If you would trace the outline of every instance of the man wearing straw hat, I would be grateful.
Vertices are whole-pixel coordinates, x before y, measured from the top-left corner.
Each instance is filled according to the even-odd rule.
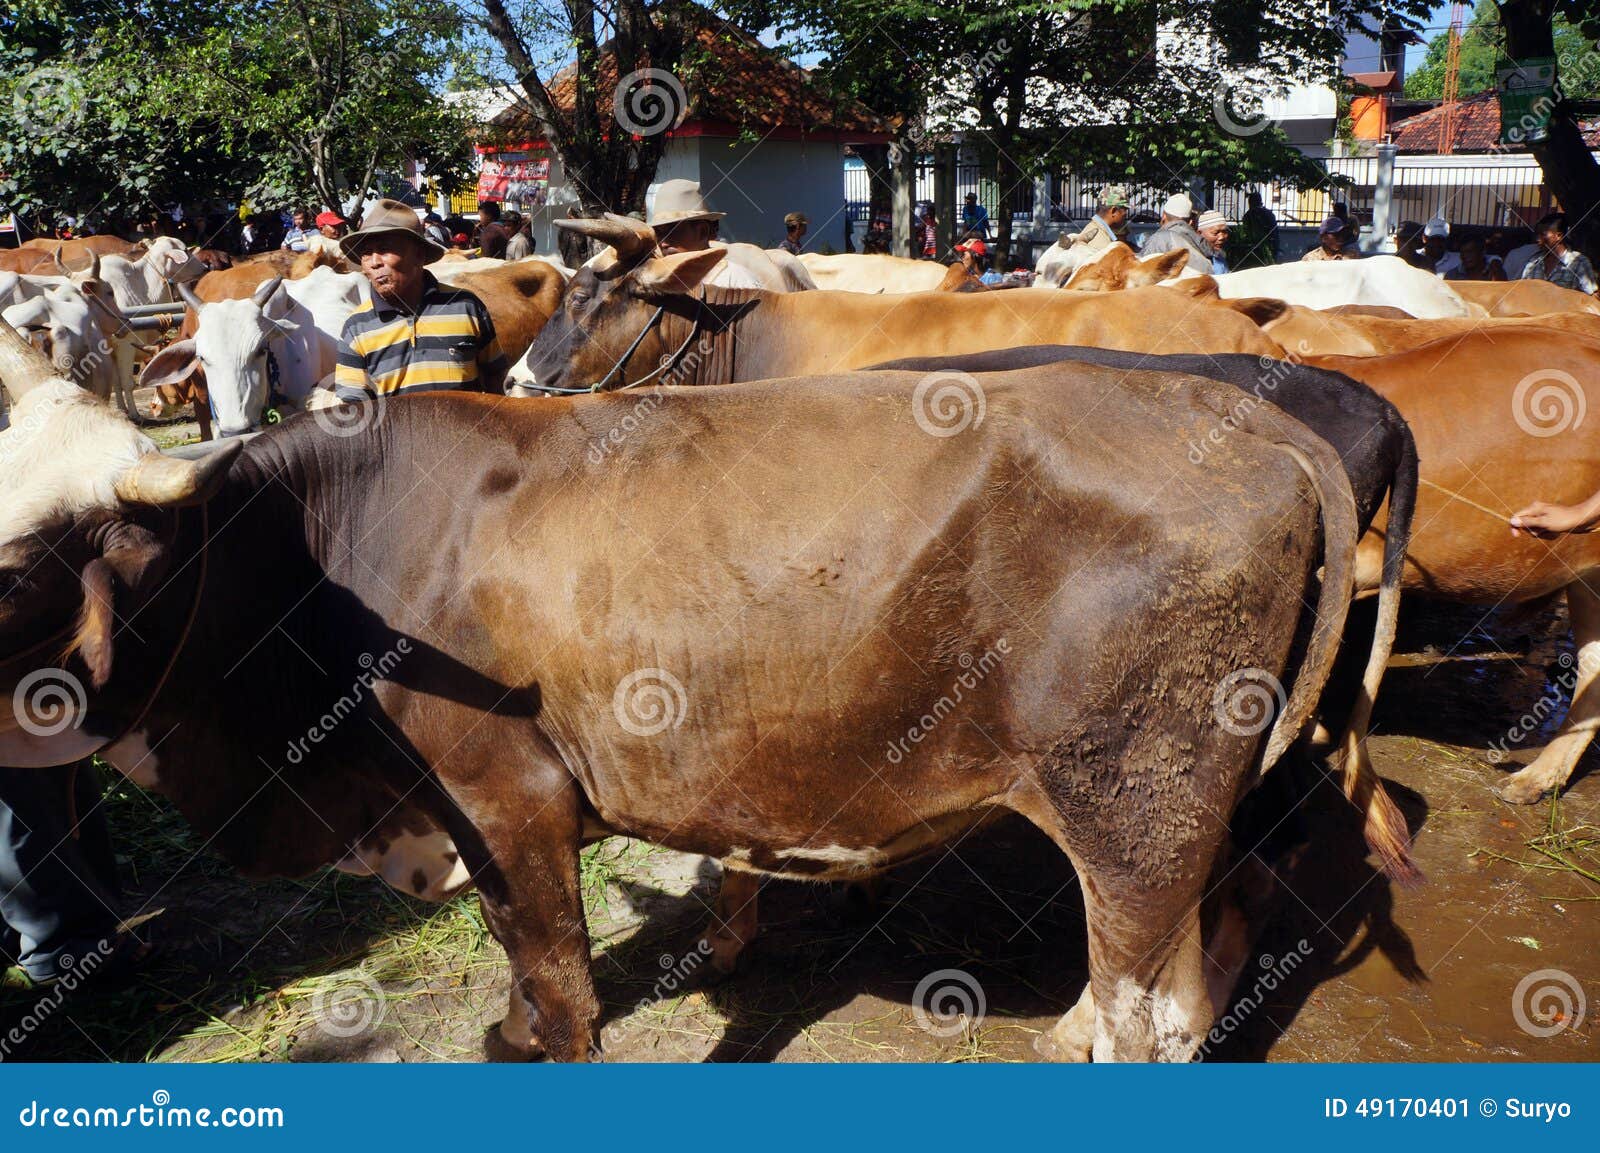
[[[683,252],[704,251],[712,247],[713,224],[725,217],[727,213],[712,210],[704,198],[697,182],[685,179],[674,179],[663,182],[657,189],[647,222],[654,230],[661,255],[668,256]],[[726,258],[714,268],[703,283],[725,288],[758,289],[764,287],[751,273]]]
[[[508,366],[486,306],[468,290],[442,285],[425,267],[441,258],[445,249],[427,237],[415,211],[396,201],[383,199],[367,212],[361,228],[339,242],[345,258],[359,264],[370,285],[370,300],[350,316],[343,329],[335,375],[335,392],[342,401],[363,401],[432,391],[464,389],[501,394]]]

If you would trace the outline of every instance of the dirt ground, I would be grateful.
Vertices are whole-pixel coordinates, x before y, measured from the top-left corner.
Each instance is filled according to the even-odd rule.
[[[1374,871],[1340,790],[1310,764],[1275,772],[1243,824],[1273,830],[1260,849],[1282,881],[1229,1013],[1205,1049],[1209,1060],[1354,1061],[1595,1060],[1600,984],[1600,784],[1592,751],[1559,805],[1508,806],[1489,789],[1511,766],[1490,763],[1488,744],[1535,706],[1571,650],[1559,614],[1523,618],[1408,603],[1401,640],[1376,717],[1373,758],[1411,822],[1426,885],[1401,891]],[[695,946],[716,887],[713,863],[619,839],[590,848],[583,861],[608,1059],[636,1061],[1032,1061],[1034,1037],[1075,1001],[1087,975],[1082,902],[1071,867],[1038,833],[1019,821],[1002,823],[894,873],[876,905],[841,887],[768,882],[761,897],[762,934],[732,978],[712,984]],[[480,1061],[483,1033],[503,1015],[508,985],[503,956],[469,895],[443,907],[415,903],[370,880],[326,874],[298,882],[245,883],[199,849],[180,817],[130,785],[116,784],[107,800],[125,868],[128,908],[157,914],[141,928],[160,948],[156,958],[124,989],[51,997],[11,980],[0,991],[0,1030],[28,1024],[14,1059],[154,1061]],[[1548,721],[1510,755],[1527,762],[1554,728]],[[1564,981],[1568,999],[1539,992]],[[1572,998],[1587,993],[1587,1021]]]

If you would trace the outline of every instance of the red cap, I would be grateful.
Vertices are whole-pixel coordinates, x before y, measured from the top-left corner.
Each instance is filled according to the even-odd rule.
[[[984,241],[980,239],[973,239],[955,246],[955,251],[969,251],[978,256],[987,256],[987,247]]]
[[[344,224],[346,223],[345,219],[336,212],[332,211],[325,211],[318,214],[315,218],[315,224],[319,227]]]

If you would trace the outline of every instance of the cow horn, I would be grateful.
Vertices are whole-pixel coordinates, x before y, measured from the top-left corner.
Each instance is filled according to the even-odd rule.
[[[99,279],[101,268],[101,263],[100,254],[96,252],[91,252],[90,263],[87,270],[86,280],[94,280]]]
[[[199,312],[204,302],[197,295],[189,282],[179,282],[176,287],[182,301],[186,306]]]
[[[178,459],[158,452],[147,453],[118,478],[115,487],[116,497],[125,503],[161,507],[184,507],[202,503],[210,497],[225,477],[230,466],[244,446],[241,440],[218,441],[219,447],[199,460]]]
[[[612,246],[617,252],[620,264],[655,250],[657,240],[654,230],[648,225],[629,217],[606,213],[602,219],[582,218],[554,221],[556,227],[579,233]]]
[[[58,243],[52,252],[52,261],[62,275],[70,275],[70,271],[65,264],[62,258],[62,254],[64,250],[64,243]]]
[[[264,306],[272,297],[283,283],[283,276],[277,276],[261,284],[253,295],[253,301],[258,306]]]
[[[56,376],[56,372],[49,359],[8,323],[0,318],[0,382],[10,394],[13,404],[19,402],[26,393]]]

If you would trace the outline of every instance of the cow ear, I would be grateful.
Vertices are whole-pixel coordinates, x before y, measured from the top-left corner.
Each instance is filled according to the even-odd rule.
[[[1273,298],[1240,298],[1221,301],[1224,305],[1245,316],[1261,327],[1265,327],[1283,318],[1288,314],[1289,306],[1286,302]]]
[[[88,669],[93,687],[99,689],[105,686],[112,672],[116,622],[115,611],[116,579],[140,601],[150,595],[168,572],[170,556],[161,542],[145,529],[129,526],[118,535],[117,543],[86,565],[80,577],[83,601],[70,651],[76,652]]]
[[[159,352],[147,365],[140,377],[140,386],[148,388],[177,383],[193,375],[199,365],[194,338],[187,338],[175,342]]]
[[[634,295],[647,299],[691,293],[726,256],[726,249],[709,249],[650,259],[632,275],[631,284]]]
[[[1190,278],[1181,278],[1161,285],[1165,290],[1177,292],[1196,299],[1220,299],[1219,285],[1211,275],[1201,275]]]

